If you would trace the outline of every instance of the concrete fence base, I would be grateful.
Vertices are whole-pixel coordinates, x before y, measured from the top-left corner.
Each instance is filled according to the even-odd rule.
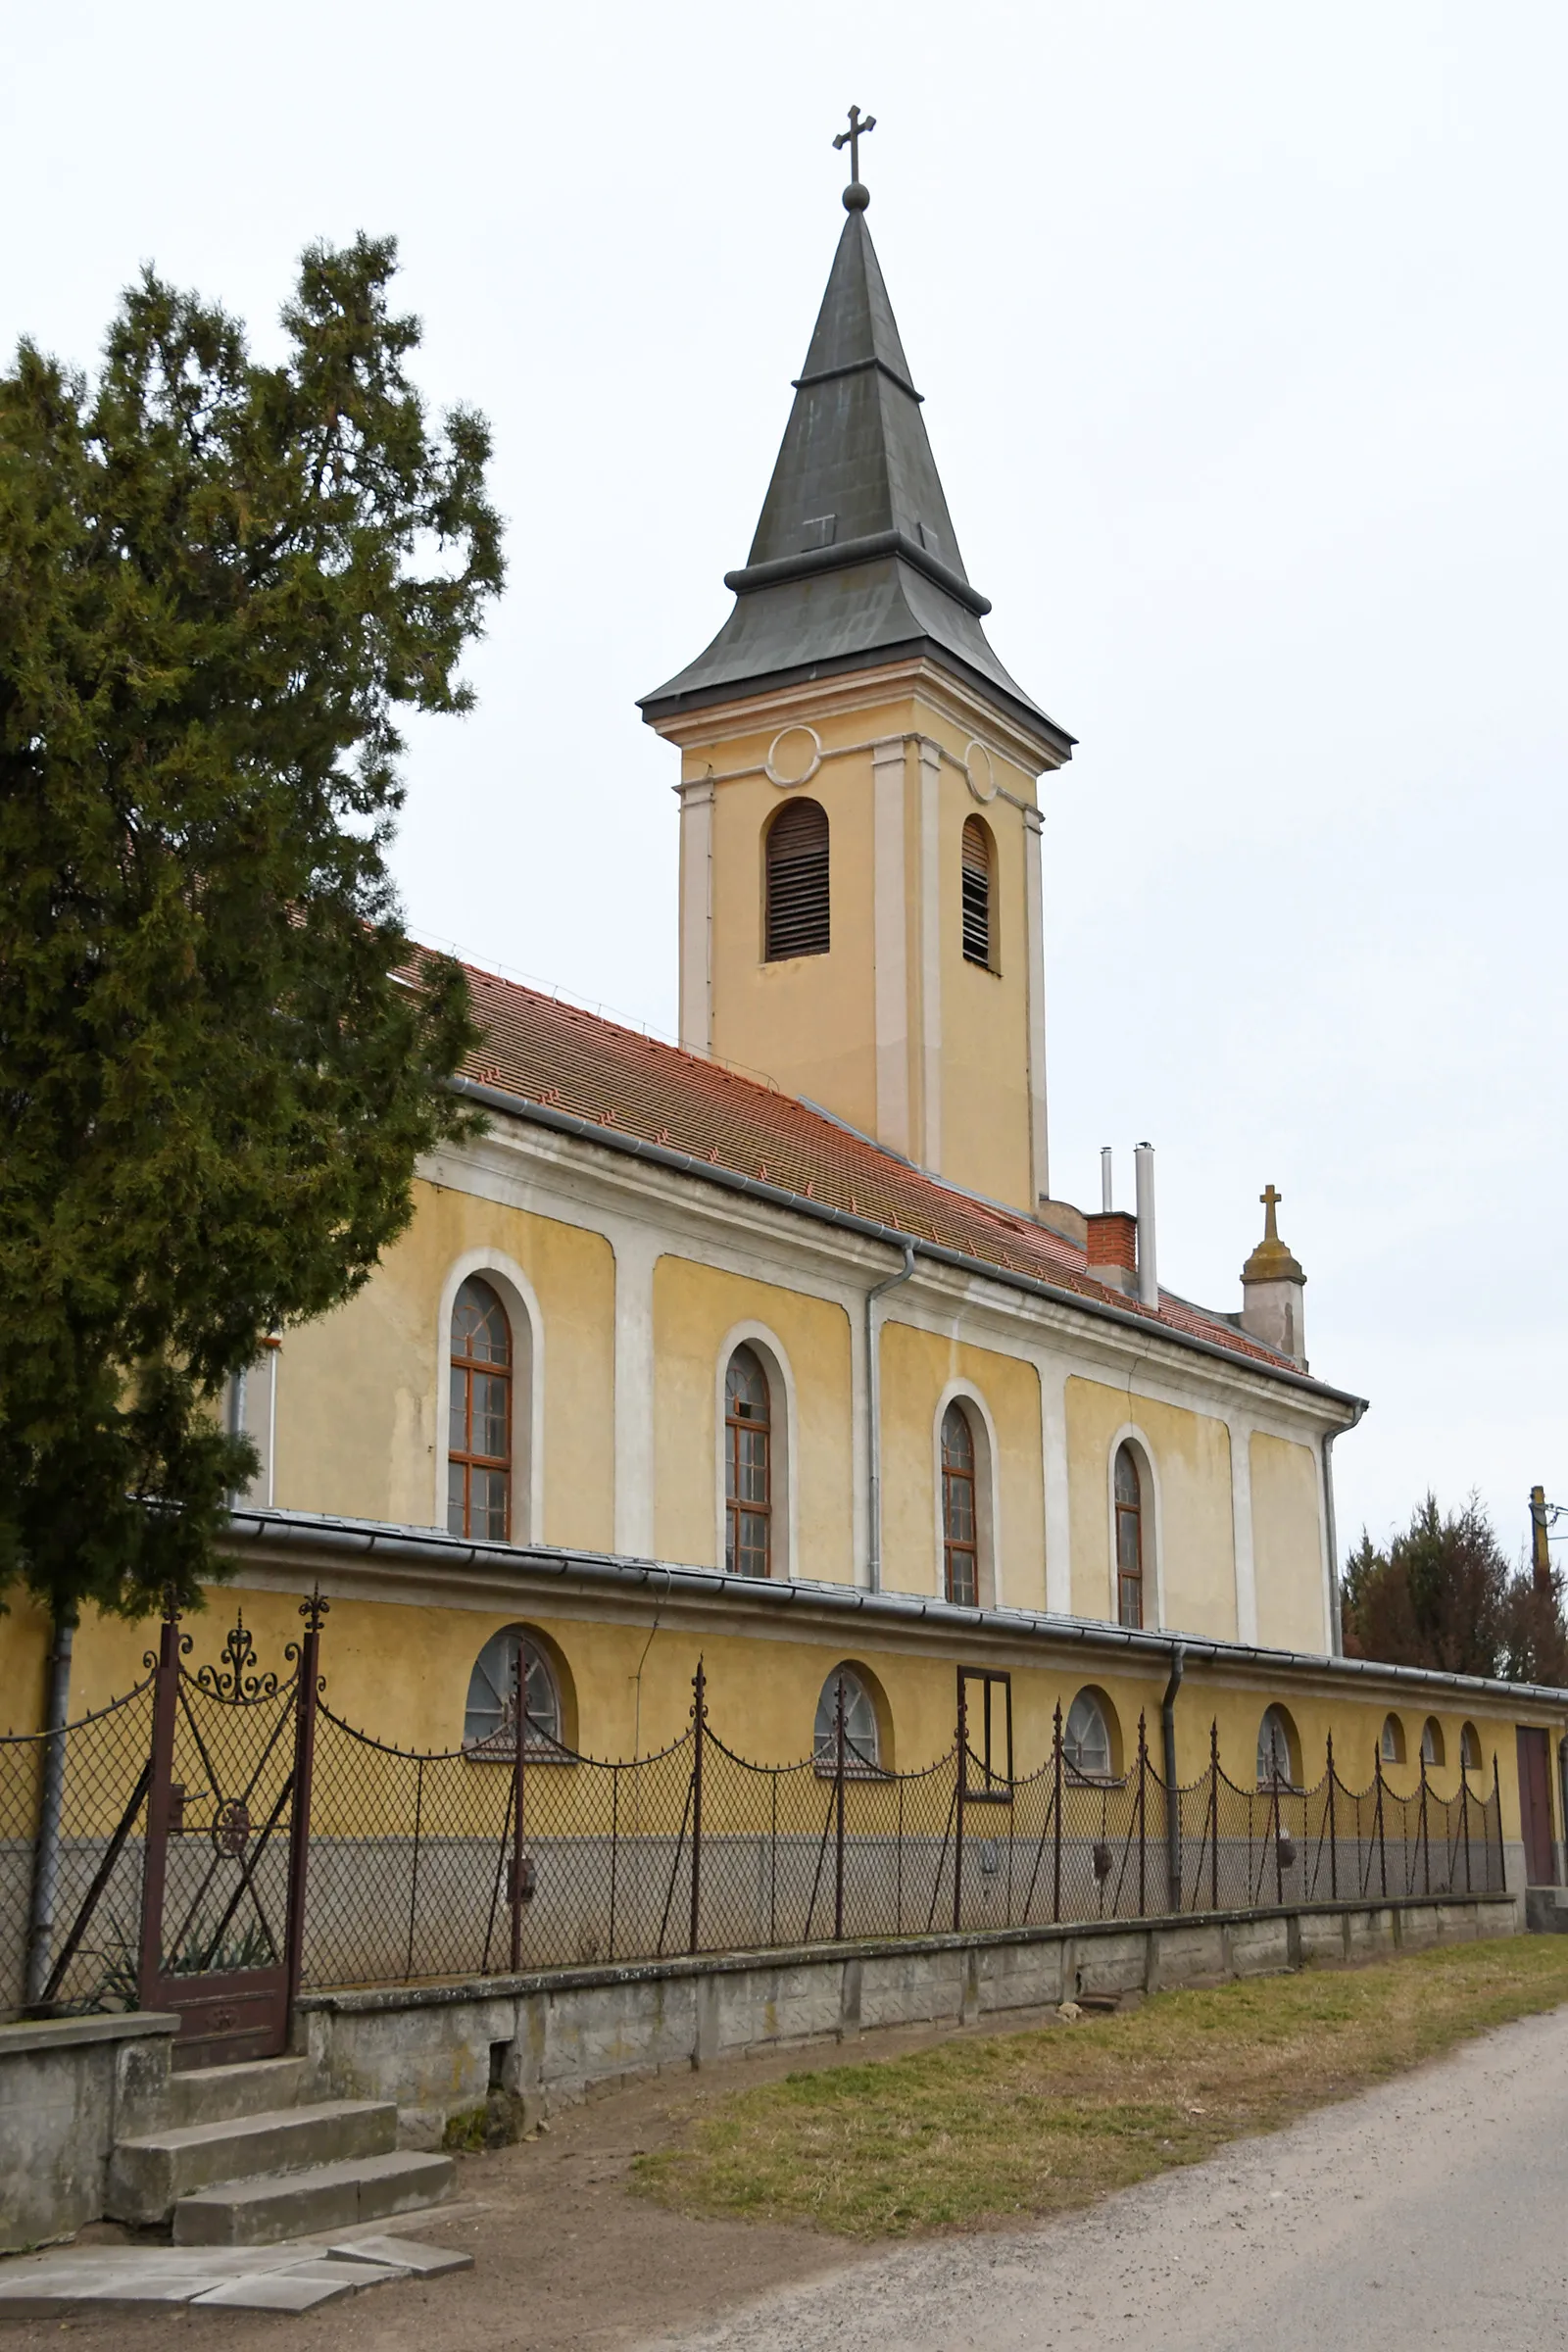
[[[1138,1924],[1076,1925],[597,1967],[415,1988],[311,1993],[299,2001],[296,2046],[312,2055],[330,2094],[396,2100],[404,2145],[437,2146],[450,2120],[478,2109],[495,2089],[521,2099],[528,2120],[662,2072],[902,2026],[973,2023],[1057,2005],[1080,1994],[1158,1989],[1287,1970],[1298,1965],[1377,1957],[1410,1947],[1522,1931],[1518,1897],[1494,1895],[1210,1915]]]

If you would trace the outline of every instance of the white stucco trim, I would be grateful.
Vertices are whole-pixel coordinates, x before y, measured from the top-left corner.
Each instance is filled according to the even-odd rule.
[[[912,1147],[909,1095],[908,893],[906,842],[906,745],[902,735],[877,742],[872,749],[873,808],[873,931],[877,1134],[882,1144],[908,1156]]]
[[[1254,1533],[1250,1474],[1250,1447],[1254,1432],[1252,1422],[1231,1414],[1227,1419],[1231,1464],[1233,1518],[1233,1543],[1238,1641],[1251,1644],[1257,1642],[1257,1608]]]
[[[941,748],[933,740],[919,738],[919,902],[921,995],[921,1138],[918,1162],[931,1173],[939,1173],[942,1166],[942,1051],[940,807]]]
[[[711,996],[712,858],[714,786],[710,775],[676,788],[680,803],[679,1037],[684,1049],[707,1056],[711,1051],[712,1006]]]
[[[1065,1387],[1073,1369],[1068,1361],[1036,1350],[1032,1355],[1040,1387],[1042,1418],[1042,1460],[1044,1487],[1045,1571],[1045,1606],[1051,1614],[1070,1615],[1072,1608],[1070,1488]]]
[[[950,1381],[939,1395],[932,1423],[935,1566],[934,1591],[942,1598],[945,1546],[942,1484],[942,1425],[949,1405],[956,1400],[968,1408],[980,1457],[976,1462],[977,1574],[979,1604],[984,1610],[1004,1606],[1002,1570],[1002,1525],[1000,1499],[1000,1450],[994,1419],[982,1393],[970,1381],[960,1378]]]
[[[1032,1199],[1050,1197],[1047,1091],[1042,838],[1043,820],[1038,811],[1026,808],[1023,812],[1025,880],[1025,952],[1032,1173]]]
[[[655,1550],[655,1439],[654,1406],[657,1378],[654,1318],[654,1279],[656,1264],[664,1251],[663,1239],[654,1227],[619,1221],[610,1237],[614,1256],[614,1473],[613,1527],[616,1552],[650,1558]]]
[[[502,1297],[512,1327],[514,1345],[511,1541],[520,1545],[544,1542],[544,1415],[545,1370],[543,1320],[536,1294],[525,1272],[507,1252],[481,1246],[463,1253],[449,1268],[441,1294],[435,1331],[435,1396],[433,1526],[447,1528],[448,1447],[451,1320],[458,1289],[471,1275],[482,1274]],[[524,1411],[518,1415],[518,1396],[526,1398]]]
[[[1114,1473],[1117,1451],[1124,1443],[1136,1448],[1142,1477],[1147,1483],[1146,1514],[1152,1523],[1153,1551],[1152,1580],[1153,1615],[1146,1618],[1146,1630],[1165,1630],[1163,1572],[1164,1551],[1161,1492],[1156,1457],[1150,1438],[1137,1423],[1126,1421],[1111,1436],[1105,1455],[1105,1487],[1107,1521],[1107,1619],[1113,1624],[1117,1622],[1115,1499]],[[1144,1529],[1144,1569],[1147,1606],[1150,1586],[1149,1528]]]
[[[730,1359],[739,1345],[750,1345],[761,1359],[768,1379],[770,1414],[771,1573],[773,1581],[788,1581],[796,1575],[798,1559],[797,1403],[795,1380],[786,1349],[774,1331],[760,1321],[745,1319],[732,1326],[720,1343],[715,1361],[714,1459],[715,1463],[715,1564],[722,1570],[725,1558],[726,1512],[725,1380]]]

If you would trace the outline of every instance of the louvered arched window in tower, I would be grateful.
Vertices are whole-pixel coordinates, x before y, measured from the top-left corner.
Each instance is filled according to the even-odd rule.
[[[765,839],[764,959],[781,960],[830,952],[830,870],[828,818],[820,805],[811,799],[789,801],[772,821]]]
[[[961,907],[962,951],[965,960],[995,970],[994,860],[992,837],[983,819],[972,814],[965,820],[961,840]]]

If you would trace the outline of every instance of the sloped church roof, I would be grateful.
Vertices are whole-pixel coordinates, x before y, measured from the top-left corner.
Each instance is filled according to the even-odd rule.
[[[698,660],[639,703],[649,720],[773,687],[923,656],[982,686],[1058,761],[1070,756],[1073,739],[1041,710],[998,661],[980,623],[990,605],[968,579],[863,209],[865,190],[852,186],[844,199],[850,208],[747,564],[724,576],[737,601],[728,621]]]

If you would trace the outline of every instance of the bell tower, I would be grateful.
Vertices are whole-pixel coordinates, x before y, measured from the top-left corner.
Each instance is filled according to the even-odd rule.
[[[724,576],[735,607],[713,642],[687,668],[639,703],[647,722],[681,750],[680,1023],[685,1046],[764,1074],[937,1175],[1031,1213],[1048,1191],[1038,776],[1069,759],[1073,740],[1033,703],[997,661],[980,623],[991,606],[969,583],[867,224],[868,192],[856,173],[842,199],[848,214],[747,564]],[[851,117],[852,157],[872,123]]]

